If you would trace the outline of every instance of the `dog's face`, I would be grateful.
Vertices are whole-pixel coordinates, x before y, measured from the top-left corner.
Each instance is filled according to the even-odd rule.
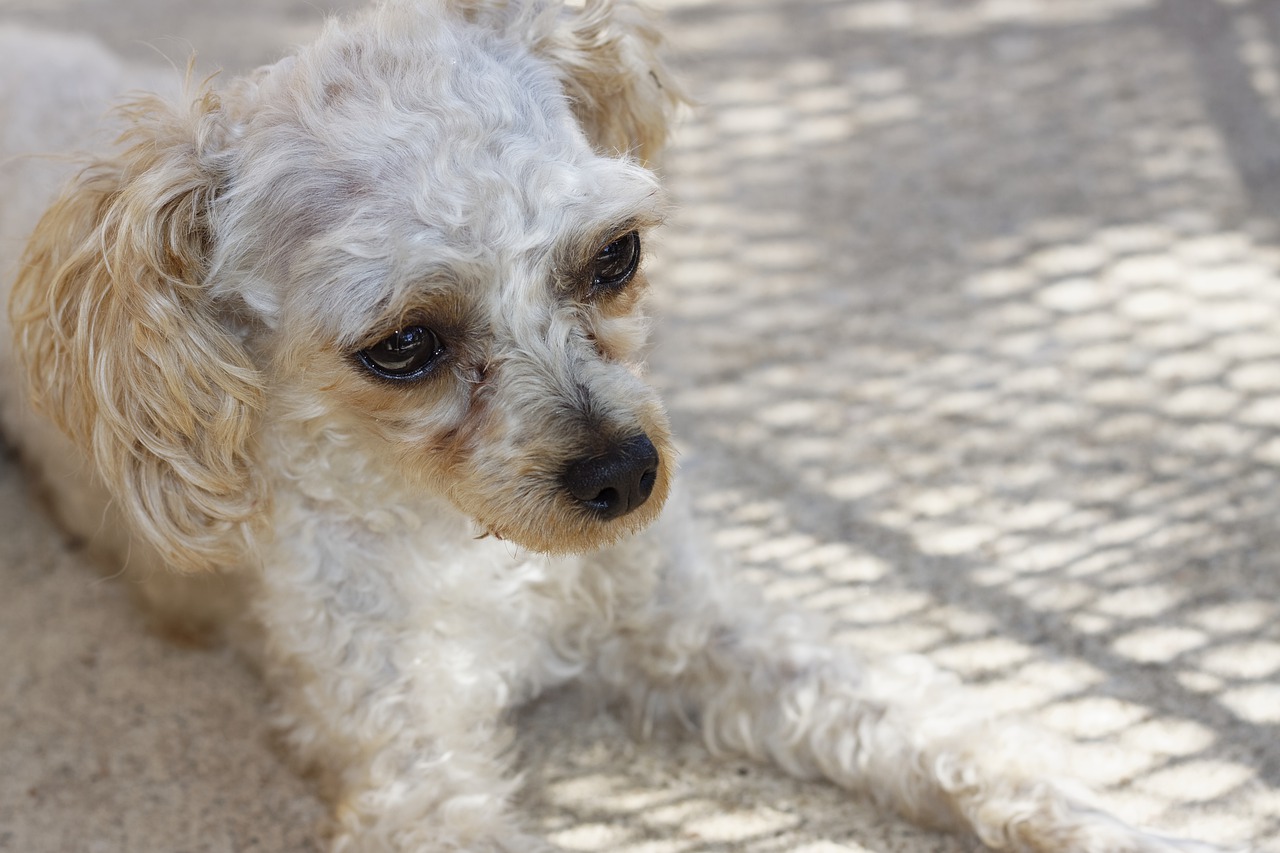
[[[261,79],[233,170],[242,186],[225,197],[220,287],[232,289],[269,328],[276,386],[353,437],[351,441],[421,487],[443,494],[488,532],[541,551],[583,550],[634,529],[654,516],[665,498],[672,464],[667,424],[658,399],[639,376],[638,353],[645,332],[642,256],[646,233],[663,215],[663,195],[652,174],[633,160],[595,152],[573,114],[553,69],[516,41],[479,26],[413,15],[377,23],[380,40],[361,30],[335,32]]]
[[[676,96],[659,83],[660,68],[646,66],[653,32],[626,27],[628,14],[599,1],[577,11],[529,10],[501,2],[392,4],[345,25],[331,25],[319,42],[240,85],[221,108],[232,125],[207,161],[216,181],[205,199],[197,270],[201,304],[218,317],[231,316],[260,382],[255,401],[232,395],[267,416],[316,421],[386,478],[445,497],[486,532],[544,552],[581,551],[608,543],[652,520],[665,499],[674,466],[667,422],[658,398],[642,379],[638,353],[645,337],[643,250],[647,232],[662,219],[665,198],[655,178],[636,156],[654,154]]]

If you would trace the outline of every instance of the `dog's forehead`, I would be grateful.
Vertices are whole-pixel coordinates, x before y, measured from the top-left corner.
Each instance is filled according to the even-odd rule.
[[[293,234],[273,238],[289,261],[289,292],[265,296],[281,310],[323,311],[310,319],[331,327],[339,337],[353,337],[389,306],[411,300],[413,287],[462,280],[472,288],[509,286],[512,269],[549,260],[567,245],[600,239],[613,229],[658,218],[663,196],[652,173],[631,161],[596,154],[578,126],[554,71],[518,44],[470,24],[414,21],[414,30],[393,34],[334,31],[263,83],[267,132],[257,155],[246,159],[247,183],[261,188],[263,207],[287,208],[264,224]]]
[[[444,213],[450,204],[447,195],[461,179],[511,181],[533,161],[558,162],[581,156],[582,143],[553,69],[518,42],[460,19],[417,13],[407,6],[391,5],[345,28],[334,25],[313,45],[273,69],[261,88],[262,100],[258,110],[272,147],[263,159],[290,156],[304,162],[312,175],[331,178],[356,203],[399,197],[417,181],[430,181]]]

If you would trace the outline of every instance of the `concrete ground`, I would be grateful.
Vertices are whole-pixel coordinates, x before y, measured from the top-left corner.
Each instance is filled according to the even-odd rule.
[[[653,364],[683,442],[685,474],[718,541],[767,594],[833,617],[842,640],[885,651],[922,653],[960,673],[992,702],[1076,739],[1077,768],[1121,814],[1190,835],[1280,852],[1280,47],[1280,1],[1264,0],[666,0],[686,80],[700,102],[683,126],[667,168],[681,207],[653,264],[665,318]],[[265,690],[226,652],[180,648],[148,632],[119,582],[100,579],[40,513],[11,463],[0,470],[0,850],[25,853],[321,850],[323,812],[309,783],[292,775],[262,718]],[[701,749],[667,733],[640,745],[571,690],[540,702],[524,716],[527,807],[539,829],[570,850],[922,853],[972,851],[973,845],[920,830],[825,785],[792,783],[768,768],[706,760]],[[203,64],[243,69],[312,34],[328,4],[317,0],[0,0],[0,16],[93,33],[143,62],[199,48]]]

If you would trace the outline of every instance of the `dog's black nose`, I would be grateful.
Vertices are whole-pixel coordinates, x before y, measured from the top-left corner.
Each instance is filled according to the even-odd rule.
[[[585,507],[605,520],[621,517],[641,506],[650,497],[656,481],[659,462],[658,452],[648,437],[642,434],[623,440],[605,454],[575,461],[569,465],[564,474],[564,484],[568,492]]]

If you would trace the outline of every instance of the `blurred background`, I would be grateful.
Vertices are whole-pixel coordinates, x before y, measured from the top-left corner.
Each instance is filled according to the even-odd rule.
[[[1280,0],[664,0],[661,7],[694,106],[664,167],[680,207],[651,263],[661,321],[651,363],[680,435],[683,472],[710,531],[751,584],[834,620],[840,639],[881,653],[921,653],[962,675],[988,702],[1076,740],[1076,769],[1124,817],[1193,836],[1280,852],[1280,202]],[[182,649],[148,632],[119,582],[103,581],[43,517],[11,461],[0,466],[0,851],[320,851],[324,812],[308,782],[293,775],[263,720],[264,690],[226,651]],[[580,694],[566,690],[523,714],[526,803],[537,828],[563,847],[584,851],[960,853],[976,846],[917,829],[827,786],[787,781],[768,768],[714,760],[670,732],[638,745]],[[182,64],[194,49],[204,70],[244,71],[311,37],[327,12],[358,4],[258,0],[0,0],[0,20],[95,35],[133,62]]]

